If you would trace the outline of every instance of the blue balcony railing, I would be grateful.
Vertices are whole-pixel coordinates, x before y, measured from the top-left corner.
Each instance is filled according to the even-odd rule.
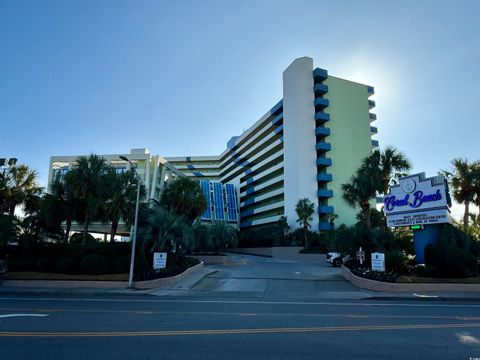
[[[330,135],[330,129],[325,127],[317,127],[315,131],[316,136],[317,135],[321,135],[326,136]]]
[[[331,144],[326,142],[318,142],[316,145],[316,149],[319,150],[330,151],[331,149]]]
[[[333,190],[325,189],[321,189],[317,191],[317,196],[320,198],[329,198],[333,197]]]
[[[330,118],[329,114],[322,111],[319,111],[315,113],[315,120],[322,123],[326,122],[330,120]]]
[[[332,174],[328,173],[318,173],[317,176],[317,181],[322,182],[330,182],[334,179],[333,178]]]
[[[317,157],[316,164],[319,166],[331,166],[332,164],[332,160],[329,158],[319,157],[318,159]]]
[[[329,100],[324,98],[316,98],[314,102],[314,105],[318,108],[323,109],[328,106],[329,106]]]
[[[316,68],[313,72],[313,77],[318,79],[319,80],[323,81],[324,80],[328,77],[328,73],[327,70],[319,68]]]
[[[334,207],[332,206],[319,206],[318,209],[318,213],[321,214],[333,214],[334,212]]]
[[[319,95],[323,95],[327,93],[328,91],[328,86],[322,83],[317,83],[319,84],[315,84],[314,89],[315,94]]]

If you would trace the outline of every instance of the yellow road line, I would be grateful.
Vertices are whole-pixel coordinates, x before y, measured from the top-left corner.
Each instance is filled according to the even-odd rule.
[[[310,333],[322,333],[348,331],[369,331],[408,330],[464,328],[480,328],[480,323],[473,323],[469,324],[431,324],[391,325],[369,326],[351,326],[329,327],[282,328],[234,329],[219,329],[164,331],[134,332],[0,332],[0,337],[146,337],[175,336],[212,335],[229,335],[252,334]]]

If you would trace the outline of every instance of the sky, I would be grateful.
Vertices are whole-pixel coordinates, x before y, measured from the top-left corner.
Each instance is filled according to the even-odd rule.
[[[429,177],[448,167],[451,160],[457,156],[479,161],[480,99],[477,88],[480,82],[480,1],[441,1],[403,0],[399,1],[255,0],[181,1],[65,0],[0,0],[0,157],[15,157],[38,172],[41,185],[46,186],[50,155],[64,155],[128,153],[131,148],[148,148],[151,153],[165,156],[219,155],[232,135],[240,135],[282,98],[282,73],[295,58],[306,56],[314,58],[314,65],[328,70],[331,75],[374,86],[378,133],[375,137],[382,146],[391,145],[405,153],[414,165],[412,172],[426,172]]]

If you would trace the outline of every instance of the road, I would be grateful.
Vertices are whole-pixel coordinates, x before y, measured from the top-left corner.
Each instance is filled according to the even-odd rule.
[[[67,296],[0,295],[0,359],[276,359],[467,359],[480,358],[480,303],[469,302],[348,300],[340,298],[342,291],[337,291],[337,299],[322,299],[306,295],[321,292],[323,288],[343,290],[348,294],[353,290],[337,278],[337,269],[326,268],[317,275],[318,265],[240,258],[243,265],[216,267],[218,271],[181,294],[177,294],[93,297],[79,294]],[[260,286],[257,291],[244,291],[249,279],[254,282],[266,280],[265,286]],[[296,297],[282,297],[287,292],[294,292],[300,288],[302,293]],[[275,280],[284,281],[282,289],[276,284]]]

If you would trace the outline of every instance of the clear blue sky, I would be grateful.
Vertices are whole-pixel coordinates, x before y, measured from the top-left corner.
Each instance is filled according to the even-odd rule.
[[[152,153],[165,156],[214,155],[223,152],[227,140],[250,126],[282,97],[282,72],[296,57],[311,56],[316,66],[324,68],[332,75],[373,85],[376,90],[378,139],[381,145],[393,145],[405,152],[414,163],[414,171],[426,171],[429,176],[448,166],[451,159],[460,156],[475,160],[479,159],[480,109],[480,1],[277,1],[203,1],[74,1],[0,0],[0,120],[1,126],[0,157],[14,156],[38,171],[42,185],[46,183],[49,157],[53,155],[100,154],[128,152],[133,147],[148,147]]]

